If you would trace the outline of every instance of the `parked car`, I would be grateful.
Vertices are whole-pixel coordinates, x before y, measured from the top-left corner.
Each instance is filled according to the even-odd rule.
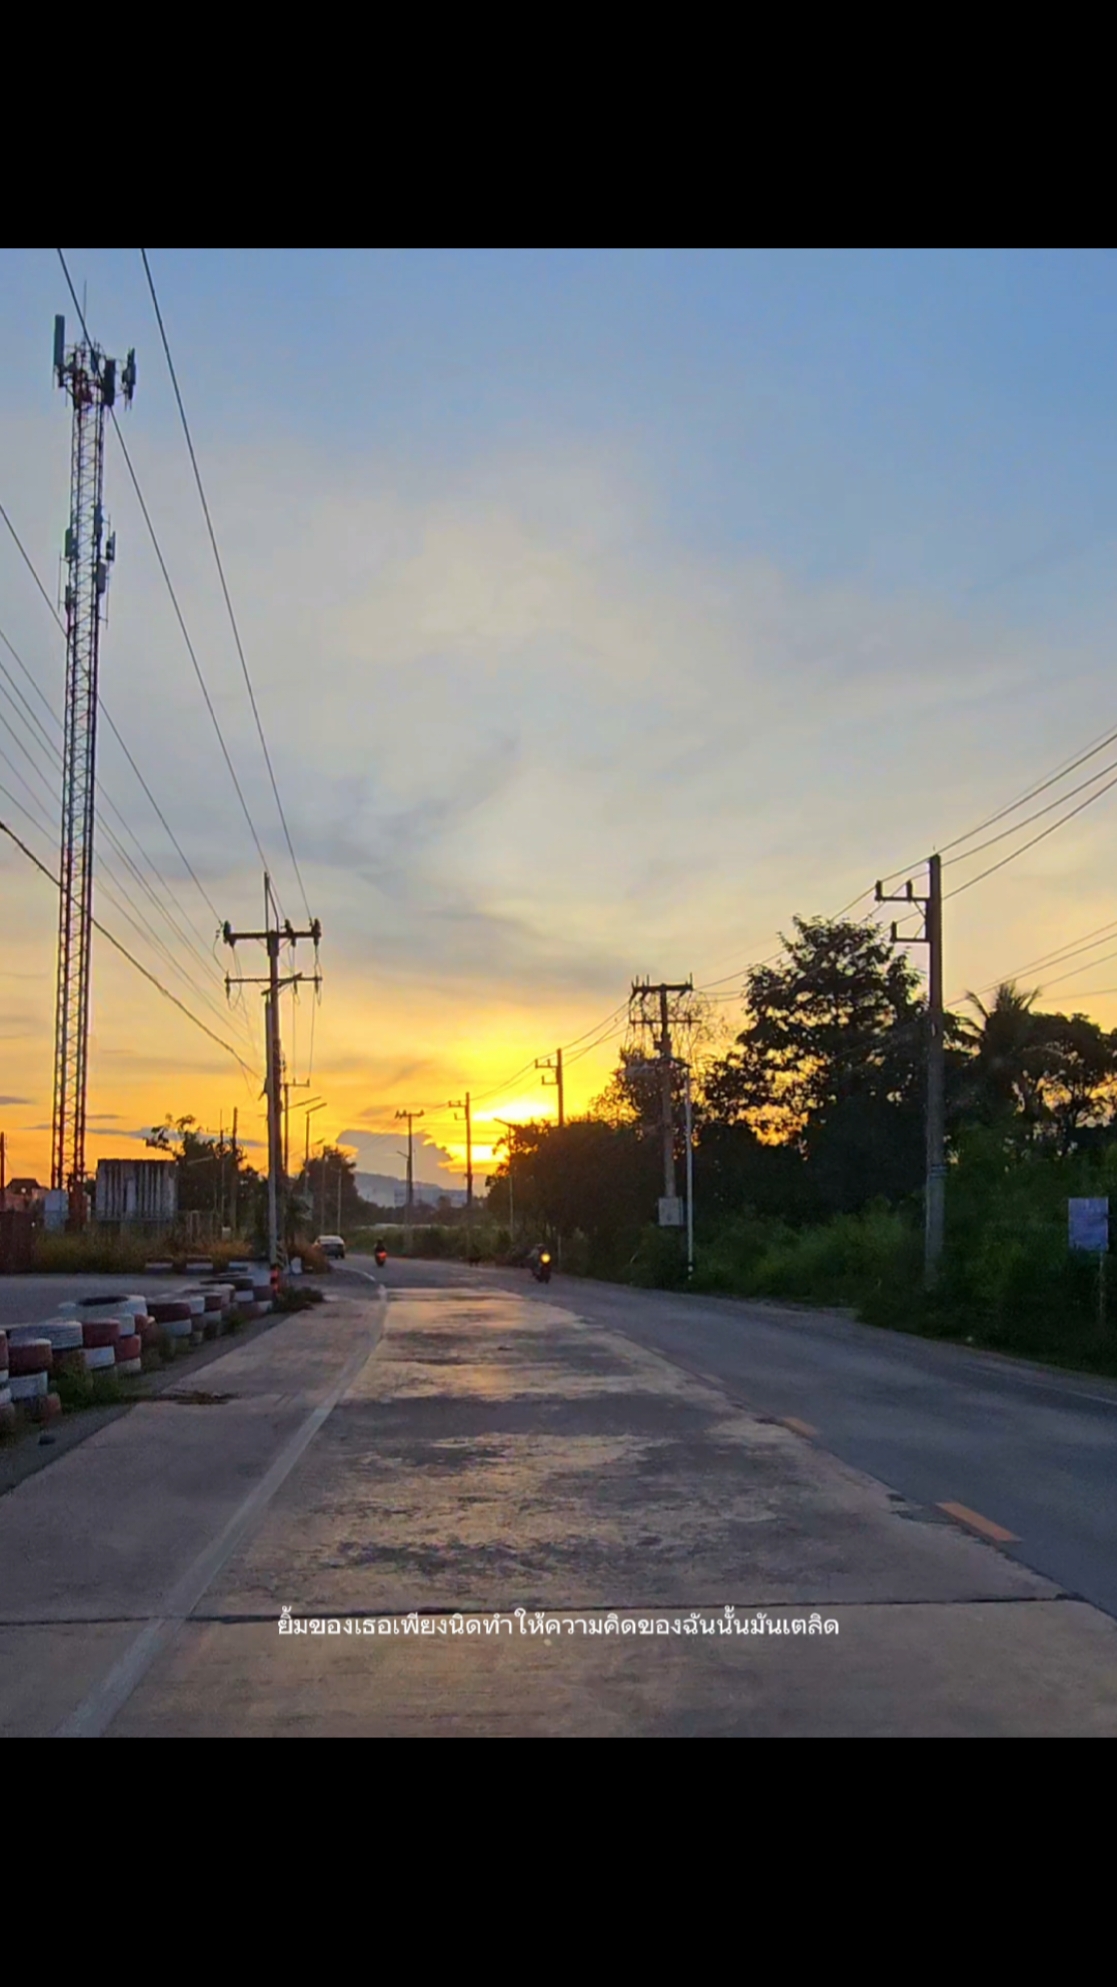
[[[317,1238],[315,1245],[328,1258],[344,1259],[346,1251],[343,1238],[337,1235],[325,1235]]]

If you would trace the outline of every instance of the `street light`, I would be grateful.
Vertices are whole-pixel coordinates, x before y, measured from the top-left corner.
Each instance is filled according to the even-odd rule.
[[[325,1099],[320,1101],[301,1106],[307,1112],[306,1123],[306,1136],[303,1175],[306,1181],[309,1170],[310,1138],[310,1117],[319,1110],[326,1107]]]
[[[509,1244],[514,1246],[514,1200],[513,1185],[514,1135],[519,1128],[516,1124],[496,1118],[491,1121],[501,1124],[509,1136],[500,1142],[507,1145],[509,1157],[509,1170],[508,1174],[509,1190]]]

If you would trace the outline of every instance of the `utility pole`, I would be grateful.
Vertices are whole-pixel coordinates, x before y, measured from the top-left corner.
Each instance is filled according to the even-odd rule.
[[[238,1123],[238,1109],[234,1106],[233,1113],[231,1139],[232,1181],[229,1209],[231,1234],[235,1236],[237,1232],[238,1208],[238,1188],[239,1184],[238,1169],[237,1135]]]
[[[398,1109],[395,1114],[396,1120],[406,1120],[408,1128],[408,1144],[406,1156],[406,1180],[405,1225],[410,1231],[413,1218],[414,1184],[413,1179],[413,1123],[425,1115],[424,1110],[412,1111]]]
[[[449,1100],[448,1109],[463,1112],[466,1131],[466,1168],[467,1190],[466,1213],[467,1245],[467,1256],[471,1251],[472,1235],[473,1183],[471,1113],[470,1093],[466,1092],[463,1100]]]
[[[265,985],[266,1038],[265,1083],[268,1123],[268,1217],[270,1262],[273,1269],[282,1267],[281,1255],[286,1253],[280,1230],[280,1183],[284,1168],[281,1097],[282,1083],[282,1060],[279,1019],[279,996],[281,987],[299,983],[305,977],[298,973],[279,979],[279,952],[283,942],[293,945],[300,939],[312,939],[315,950],[315,986],[320,985],[316,961],[321,935],[321,924],[316,918],[306,930],[295,930],[287,919],[281,927],[268,874],[264,874],[265,927],[260,931],[235,932],[227,921],[223,928],[224,941],[231,947],[250,940],[266,944],[269,971],[266,980],[243,978],[234,983]],[[226,977],[227,992],[234,982]]]
[[[684,1090],[686,1157],[687,1269],[688,1280],[693,1278],[695,1261],[694,1254],[693,1161],[693,1140],[691,1074],[689,1065],[684,1065]]]
[[[86,1108],[93,901],[99,646],[110,569],[115,559],[115,533],[107,531],[103,505],[105,415],[115,406],[118,363],[88,341],[66,350],[64,317],[55,316],[53,366],[56,382],[72,402],[70,511],[64,544],[67,573],[64,597],[66,632],[58,950],[56,987],[51,1189],[69,1192],[69,1227],[81,1229],[86,1221]],[[136,382],[135,353],[130,351],[119,380],[124,404],[130,406]]]
[[[5,1206],[6,1186],[6,1134],[0,1130],[0,1210]]]
[[[549,1085],[557,1088],[558,1128],[563,1130],[565,1123],[564,1095],[563,1053],[561,1046],[552,1056],[536,1060],[535,1067],[543,1072],[542,1081],[545,1087]]]
[[[881,882],[876,882],[876,902],[898,904],[923,911],[924,932],[901,942],[928,945],[928,985],[926,1071],[926,1156],[924,1284],[930,1290],[938,1280],[944,1241],[946,1159],[945,1154],[945,1035],[944,1031],[941,857],[936,853],[928,859],[928,896],[916,897],[910,879],[902,896],[885,896]],[[899,943],[896,921],[891,926],[892,943]]]
[[[674,1061],[672,1053],[670,996],[682,997],[693,992],[693,979],[685,983],[661,983],[654,985],[647,981],[633,982],[630,997],[630,1015],[638,1025],[651,1028],[660,1073],[664,1198],[660,1213],[661,1226],[681,1226],[681,1212],[676,1190],[672,1080]],[[655,997],[656,1009],[649,1015],[647,1003]]]

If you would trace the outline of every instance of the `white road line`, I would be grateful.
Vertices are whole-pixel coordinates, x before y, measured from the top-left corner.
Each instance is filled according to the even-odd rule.
[[[114,1666],[56,1732],[55,1737],[102,1737],[161,1651],[166,1646],[263,1513],[312,1440],[356,1378],[379,1343],[379,1330],[371,1345],[363,1344],[347,1363],[324,1402],[314,1409],[215,1541],[204,1550],[170,1594],[163,1615],[149,1622]]]

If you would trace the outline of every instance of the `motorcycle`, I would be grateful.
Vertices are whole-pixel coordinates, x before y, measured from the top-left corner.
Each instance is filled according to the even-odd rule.
[[[383,1245],[377,1245],[374,1251],[374,1260],[379,1268],[383,1268],[387,1259],[387,1252]]]
[[[549,1283],[552,1271],[552,1259],[550,1253],[546,1251],[542,1251],[532,1264],[532,1273],[535,1279],[541,1283]]]

